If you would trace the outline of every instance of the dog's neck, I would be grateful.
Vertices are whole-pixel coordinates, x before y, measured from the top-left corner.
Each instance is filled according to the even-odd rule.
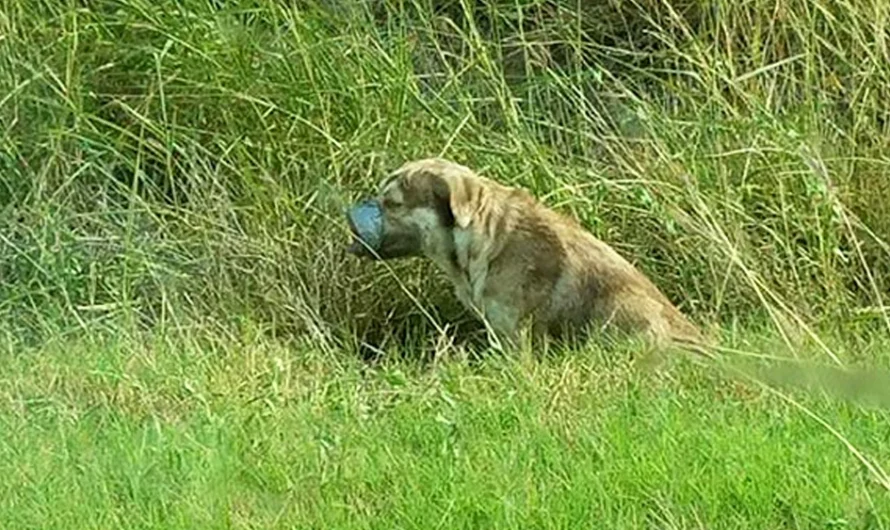
[[[486,255],[483,250],[478,248],[479,238],[474,237],[473,226],[465,228],[454,228],[446,235],[442,234],[430,241],[425,253],[448,278],[452,283],[457,297],[469,309],[481,307],[482,298],[488,270],[488,262],[480,257]]]
[[[464,275],[461,260],[455,238],[457,230],[448,230],[450,231],[438,230],[424,241],[424,247],[423,252],[425,256],[435,263],[438,268],[452,278]]]

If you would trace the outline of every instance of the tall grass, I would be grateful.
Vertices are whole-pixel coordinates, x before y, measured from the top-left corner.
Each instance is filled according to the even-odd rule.
[[[0,183],[0,316],[15,336],[29,341],[83,328],[208,325],[224,330],[248,321],[289,337],[308,335],[328,344],[381,343],[380,327],[423,336],[462,315],[446,292],[426,288],[434,274],[427,264],[396,263],[391,273],[346,258],[341,210],[348,201],[374,187],[381,173],[415,156],[444,155],[512,184],[527,186],[548,204],[579,217],[586,226],[634,260],[700,322],[726,325],[768,318],[782,325],[830,323],[890,329],[886,308],[890,187],[886,150],[890,77],[885,29],[890,8],[883,2],[770,1],[689,3],[622,2],[593,7],[563,1],[359,2],[25,2],[5,0],[0,18],[0,114],[3,126]]]

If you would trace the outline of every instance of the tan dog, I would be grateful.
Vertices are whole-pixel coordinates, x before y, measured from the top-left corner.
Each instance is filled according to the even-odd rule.
[[[660,346],[674,341],[698,343],[701,337],[698,329],[639,271],[607,244],[601,241],[572,220],[545,207],[524,190],[503,185],[477,175],[467,167],[442,159],[426,159],[406,163],[383,182],[378,199],[371,206],[379,209],[377,238],[362,238],[352,215],[349,222],[357,242],[350,251],[360,256],[381,259],[415,256],[428,256],[449,277],[462,304],[483,318],[499,339],[514,343],[523,324],[530,321],[534,334],[560,335],[567,331],[586,331],[591,325],[603,328],[614,327],[632,333],[641,332]]]

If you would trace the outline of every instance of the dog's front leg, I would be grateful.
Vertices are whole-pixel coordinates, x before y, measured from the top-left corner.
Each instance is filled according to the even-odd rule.
[[[505,350],[511,350],[516,349],[519,345],[519,316],[518,312],[512,305],[503,303],[493,299],[487,299],[482,301],[482,316],[490,335],[494,335],[493,340],[494,344]]]

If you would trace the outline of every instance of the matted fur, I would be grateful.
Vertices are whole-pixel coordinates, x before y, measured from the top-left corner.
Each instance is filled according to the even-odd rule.
[[[523,324],[530,323],[535,335],[614,327],[632,333],[642,333],[662,346],[669,342],[698,343],[703,339],[698,329],[643,274],[607,244],[595,237],[574,220],[544,206],[525,190],[506,186],[481,176],[466,167],[444,159],[432,158],[408,162],[388,176],[381,186],[379,198],[383,206],[384,234],[379,259],[418,255],[429,257],[450,278],[460,302],[486,321],[500,340],[515,341]]]

